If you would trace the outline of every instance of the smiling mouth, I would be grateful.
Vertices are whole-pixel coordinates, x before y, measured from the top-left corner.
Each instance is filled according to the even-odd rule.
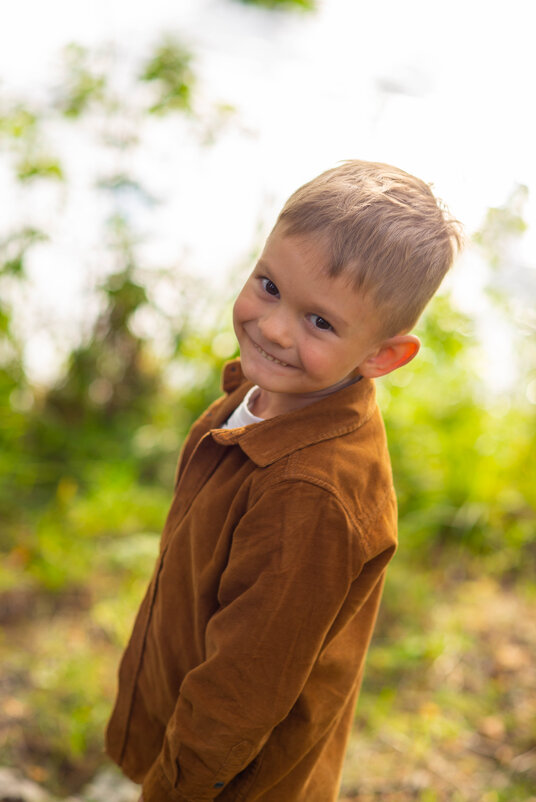
[[[291,367],[288,363],[282,361],[276,358],[262,349],[259,345],[252,340],[252,342],[257,351],[265,358],[270,361],[285,367]]]

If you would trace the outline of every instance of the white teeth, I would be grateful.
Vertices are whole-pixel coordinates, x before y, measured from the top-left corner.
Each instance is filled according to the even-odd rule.
[[[288,363],[286,363],[272,356],[266,352],[259,346],[255,344],[256,349],[258,350],[260,354],[270,361],[272,361],[280,365],[284,366],[288,366]]]

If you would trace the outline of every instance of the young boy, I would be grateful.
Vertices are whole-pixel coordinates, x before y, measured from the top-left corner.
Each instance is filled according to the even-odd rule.
[[[174,498],[162,536],[160,554],[120,667],[118,696],[107,731],[107,751],[132,780],[141,783],[144,802],[251,802],[331,802],[337,798],[341,769],[368,646],[376,618],[387,564],[396,548],[396,503],[383,425],[375,400],[374,379],[408,363],[419,351],[419,340],[409,332],[450,266],[461,237],[456,223],[441,209],[427,185],[396,167],[352,160],[325,173],[299,189],[284,206],[258,262],[234,304],[234,325],[242,356],[223,370],[225,396],[214,402],[193,426],[179,459]]]

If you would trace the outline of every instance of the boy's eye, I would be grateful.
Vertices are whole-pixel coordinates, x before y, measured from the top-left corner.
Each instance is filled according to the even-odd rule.
[[[323,318],[317,315],[313,314],[310,316],[312,324],[317,328],[323,330],[334,330],[330,323]]]
[[[261,281],[263,288],[267,293],[273,296],[280,295],[277,287],[270,279],[263,277]]]

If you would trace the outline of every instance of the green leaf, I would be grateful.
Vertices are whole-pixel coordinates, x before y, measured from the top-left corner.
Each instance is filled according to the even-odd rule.
[[[38,178],[43,178],[64,181],[64,175],[60,162],[52,158],[43,157],[39,157],[35,159],[24,159],[17,165],[17,176],[20,181],[24,182]]]
[[[157,99],[150,109],[152,113],[164,114],[173,111],[191,111],[192,94],[195,78],[191,65],[192,59],[192,54],[182,43],[173,39],[166,39],[157,49],[155,53],[145,67],[140,76],[141,80],[148,82],[158,82],[159,94]]]

